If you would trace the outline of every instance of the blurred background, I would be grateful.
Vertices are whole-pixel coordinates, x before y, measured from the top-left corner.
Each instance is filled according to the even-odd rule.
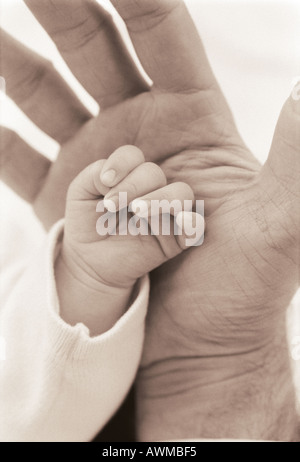
[[[262,163],[266,160],[279,113],[294,84],[300,80],[300,0],[185,0],[188,7],[201,35],[213,68],[232,109],[238,127],[248,146]],[[99,109],[96,103],[84,90],[72,75],[58,53],[53,43],[21,0],[0,0],[0,23],[3,28],[26,45],[52,61],[65,78],[92,112],[96,115]],[[14,129],[32,146],[51,159],[55,159],[59,149],[58,145],[35,126],[0,91],[0,123]],[[32,213],[30,207],[18,198],[1,183],[0,190],[1,239],[5,239],[5,222],[11,214],[18,214],[24,229],[24,239],[31,239],[33,235],[38,236],[41,230]],[[291,310],[291,340],[300,335],[300,298],[298,293]],[[111,9],[109,1],[98,1]],[[296,365],[300,367],[300,361],[295,361]],[[26,234],[30,229],[30,238]],[[124,29],[123,23],[119,26]]]

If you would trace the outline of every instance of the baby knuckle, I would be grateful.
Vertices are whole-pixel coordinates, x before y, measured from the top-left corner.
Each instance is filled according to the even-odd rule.
[[[164,184],[168,183],[167,182],[166,177],[162,169],[156,164],[152,162],[146,162],[144,165],[145,170],[147,174],[156,179],[158,179]]]
[[[144,154],[142,150],[136,146],[132,145],[129,145],[125,147],[128,148],[130,157],[135,156],[135,158],[142,162],[145,162],[145,158]]]
[[[182,182],[177,182],[179,183],[175,183],[174,185],[180,194],[180,195],[186,199],[190,199],[194,200],[194,193],[192,188],[186,183]]]
[[[123,185],[124,192],[126,191],[129,197],[133,197],[135,198],[139,196],[140,194],[138,190],[138,188],[136,184],[132,182],[126,181],[125,181]]]

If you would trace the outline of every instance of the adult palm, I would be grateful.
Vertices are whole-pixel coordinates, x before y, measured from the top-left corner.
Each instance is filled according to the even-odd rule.
[[[275,393],[274,375],[266,373],[274,368],[290,378],[286,341],[285,319],[287,308],[299,285],[299,104],[291,98],[286,104],[281,116],[268,162],[262,168],[238,136],[230,114],[215,85],[181,94],[152,94],[154,106],[144,116],[137,138],[139,146],[150,153],[170,145],[176,153],[161,163],[169,181],[185,181],[193,188],[196,198],[205,201],[206,236],[203,246],[189,251],[166,264],[152,274],[152,288],[143,358],[138,381],[139,423],[140,439],[147,440],[181,438],[198,437],[289,438],[295,421],[288,412],[285,421],[286,435],[280,426],[280,436],[274,429],[283,410],[293,399],[291,380],[283,385],[279,378],[282,400],[277,402],[277,414],[263,419],[250,428],[246,418],[239,428],[234,417],[228,420],[228,411],[235,415],[236,409],[243,407],[245,414],[257,408],[257,397],[261,394],[259,400],[268,401],[265,397]],[[208,417],[214,413],[214,428],[207,427]],[[239,376],[240,380],[237,390],[233,385]],[[245,407],[245,395],[249,401]]]

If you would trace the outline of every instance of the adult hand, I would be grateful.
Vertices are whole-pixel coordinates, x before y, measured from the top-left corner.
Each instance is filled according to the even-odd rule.
[[[139,379],[138,402],[138,426],[140,438],[145,441],[184,438],[222,438],[293,439],[296,426],[295,403],[286,342],[286,310],[299,284],[299,216],[300,132],[299,127],[300,103],[296,90],[284,107],[277,126],[268,162],[262,169],[240,139],[204,55],[201,43],[181,2],[156,2],[156,8],[150,11],[148,2],[118,1],[141,60],[154,81],[153,104],[143,118],[143,125],[139,128],[138,143],[151,156],[157,149],[159,159],[170,147],[178,154],[163,161],[162,165],[169,180],[189,182],[198,199],[205,199],[207,233],[204,245],[168,263],[153,274],[151,301],[147,325],[145,349]]]
[[[94,0],[74,0],[71,4],[68,0],[42,1],[29,0],[27,3],[43,24],[75,76],[100,105],[103,111],[112,106],[143,91],[147,88],[131,59],[109,14]],[[0,29],[1,47],[0,75],[5,78],[7,94],[34,123],[63,146],[86,124],[95,121],[50,62],[23,46],[4,31]],[[64,214],[66,192],[70,183],[84,166],[88,165],[94,158],[77,151],[68,151],[68,147],[62,147],[57,164],[53,164],[28,145],[14,132],[1,126],[1,144],[0,148],[1,164],[1,178],[24,199],[33,204],[38,215],[46,227],[50,227],[54,222]],[[110,132],[111,138],[115,136],[115,132]]]
[[[29,5],[54,40],[75,74],[95,96],[103,74],[118,78],[105,78],[106,86],[102,94],[121,95],[119,99],[109,103],[97,119],[90,120],[73,139],[64,144],[57,162],[53,165],[40,193],[35,188],[35,207],[49,225],[63,214],[65,192],[70,181],[85,165],[108,154],[121,144],[134,144],[142,149],[148,160],[159,161],[170,181],[185,181],[193,187],[197,198],[206,200],[207,235],[204,245],[171,262],[153,275],[153,287],[144,356],[139,380],[138,409],[140,438],[145,440],[190,437],[278,438],[290,439],[294,426],[295,412],[292,386],[285,341],[285,311],[298,285],[299,213],[297,207],[299,196],[299,102],[290,99],[285,106],[276,132],[269,160],[262,169],[239,137],[229,110],[210,68],[196,30],[182,2],[178,0],[113,0],[114,4],[124,19],[141,62],[155,84],[150,92],[139,78],[130,60],[120,47],[111,46],[111,26],[99,27],[98,6],[82,1],[74,9],[74,2],[27,0]],[[81,114],[78,119],[61,132],[69,138],[87,118],[86,111],[73,111],[78,103],[63,104],[65,114]],[[57,131],[68,116],[56,120],[53,112],[63,114],[59,97],[56,108],[51,107],[51,125],[57,122]],[[45,108],[44,100],[53,102],[53,97],[39,85],[38,96],[39,108]],[[104,70],[95,56],[100,46],[107,65]],[[39,110],[38,120],[43,129],[41,110],[35,105],[32,115]],[[119,92],[110,86],[112,82],[118,82]]]

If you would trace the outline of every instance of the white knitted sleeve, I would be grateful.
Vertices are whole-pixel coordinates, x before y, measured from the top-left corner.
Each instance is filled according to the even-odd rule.
[[[1,300],[0,317],[0,328],[2,355],[0,359],[0,441],[90,441],[111,417],[121,403],[133,382],[141,355],[144,336],[144,326],[149,294],[149,282],[147,277],[140,281],[138,294],[133,304],[111,330],[96,338],[90,338],[88,329],[82,324],[72,327],[66,324],[59,316],[59,304],[56,291],[54,275],[54,263],[64,223],[58,223],[51,231],[41,249],[32,256],[17,276],[6,278],[5,299]],[[10,264],[9,271],[13,271]]]

